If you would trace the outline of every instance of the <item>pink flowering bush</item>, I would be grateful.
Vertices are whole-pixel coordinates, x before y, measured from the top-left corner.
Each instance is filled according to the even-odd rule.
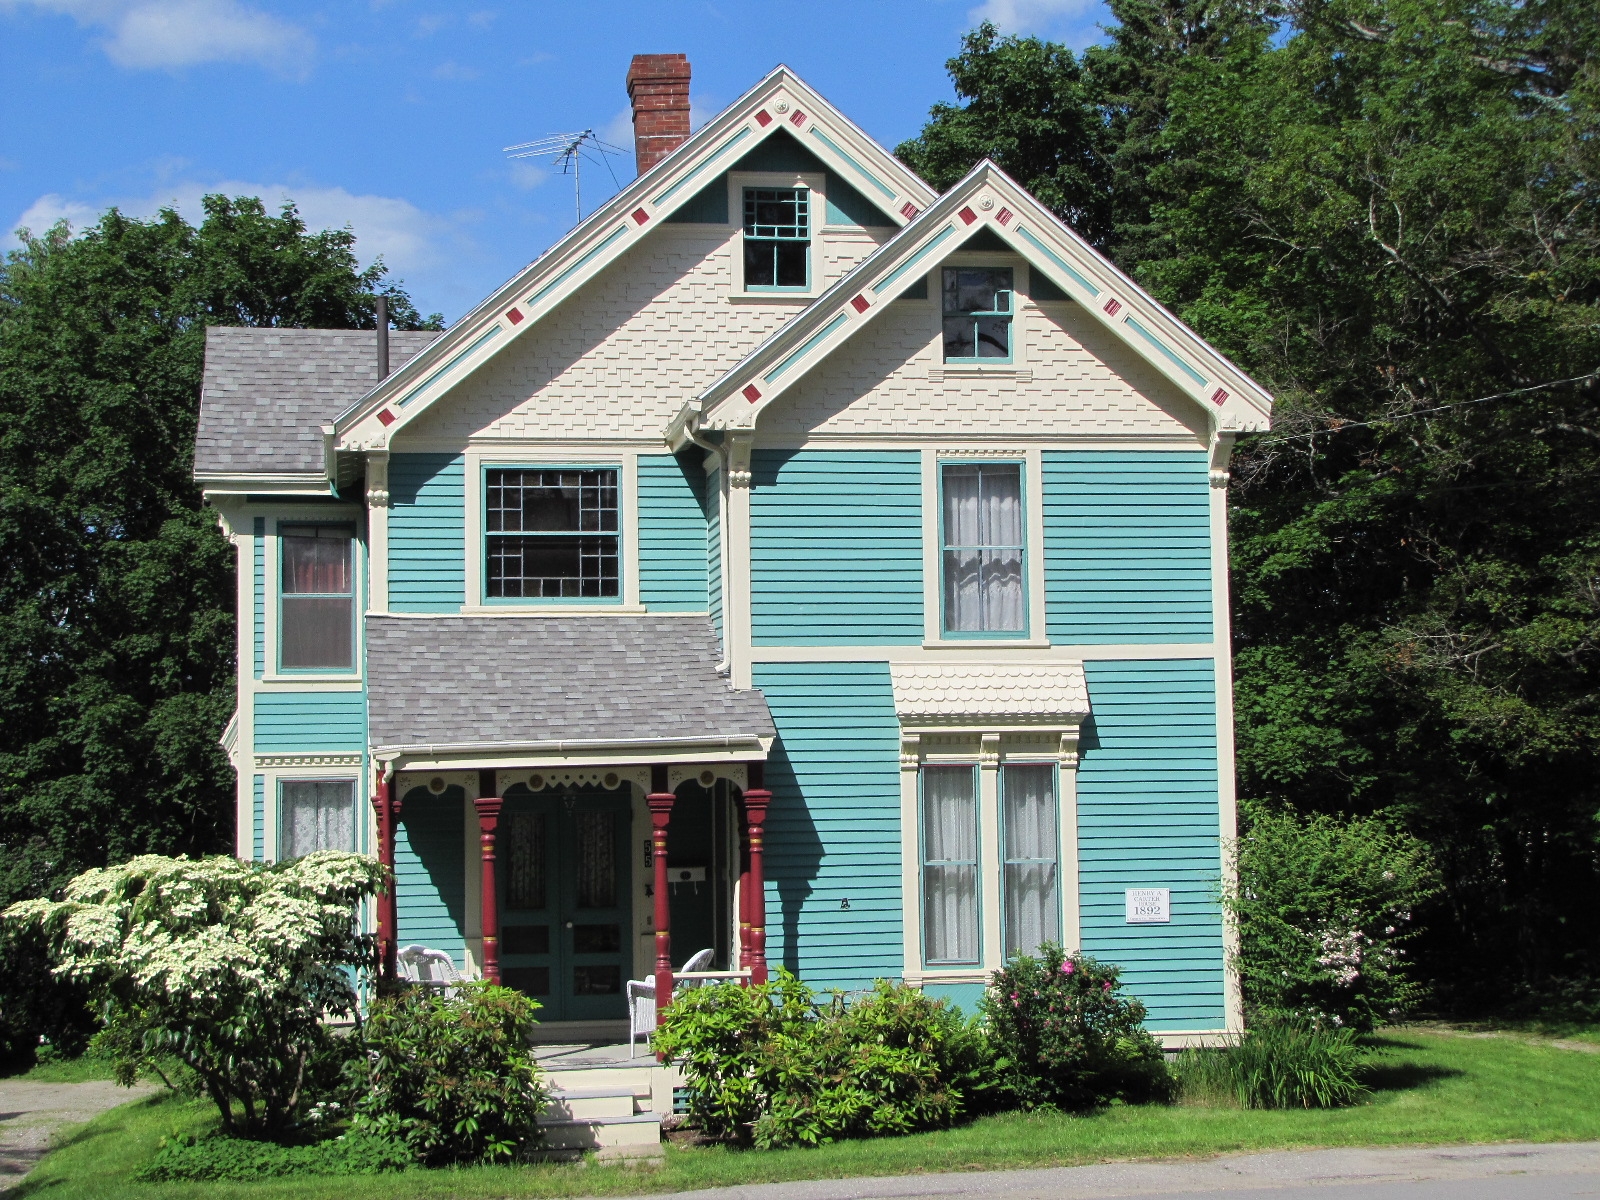
[[[1172,1089],[1159,1045],[1142,1026],[1146,1011],[1140,1001],[1121,995],[1117,969],[1080,954],[1068,955],[1061,946],[1046,943],[1035,956],[1015,955],[996,973],[979,1005],[1002,1084],[1020,1107],[1088,1108],[1118,1100],[1137,1102],[1167,1098]]]

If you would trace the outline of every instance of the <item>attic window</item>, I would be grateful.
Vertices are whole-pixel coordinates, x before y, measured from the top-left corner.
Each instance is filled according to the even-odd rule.
[[[1011,327],[1013,308],[1013,281],[1011,268],[982,268],[948,267],[943,270],[942,297],[944,360],[951,363],[1006,362],[1012,358]]]
[[[603,600],[619,597],[618,472],[614,469],[490,469],[485,472],[486,596],[491,600],[538,599]]]
[[[804,188],[745,188],[744,194],[744,281],[746,290],[806,290],[809,285],[809,255],[810,239],[809,216],[809,190]]]

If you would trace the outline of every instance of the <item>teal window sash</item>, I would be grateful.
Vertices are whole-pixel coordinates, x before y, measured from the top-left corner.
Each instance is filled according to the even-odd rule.
[[[811,192],[805,187],[752,187],[743,188],[743,281],[746,292],[803,293],[811,290],[811,241],[810,220]]]
[[[942,638],[960,640],[1012,640],[1027,636],[1031,626],[1029,586],[1029,558],[1026,547],[1029,516],[1026,503],[1026,474],[1024,461],[942,459],[938,461],[939,475],[938,515],[940,632]],[[985,501],[982,485],[983,473],[1004,468],[1016,471],[1016,538],[1003,540],[952,541],[948,519],[949,505],[948,482],[951,468],[978,473],[977,501],[981,511]],[[1018,619],[1014,626],[995,628],[960,628],[952,622],[952,555],[976,555],[979,559],[979,604],[985,606],[985,625],[987,621],[986,598],[983,594],[985,555],[1015,555]]]
[[[628,565],[624,555],[623,473],[619,463],[483,463],[480,469],[480,530],[478,554],[482,570],[478,588],[480,605],[486,606],[537,607],[604,607],[622,604]],[[615,496],[614,530],[533,530],[529,536],[547,538],[609,540],[615,543],[610,556],[615,558],[615,594],[594,596],[490,596],[490,538],[507,536],[506,532],[490,530],[489,498],[490,494],[489,476],[491,472],[588,473],[609,473],[613,478],[612,488]]]
[[[278,543],[274,592],[274,618],[277,635],[275,653],[277,674],[303,676],[339,675],[352,676],[358,675],[359,645],[356,597],[363,590],[360,575],[362,564],[357,549],[360,543],[355,525],[346,521],[279,520],[274,528]],[[349,666],[322,666],[284,665],[284,650],[286,642],[285,599],[292,603],[298,601],[342,601],[348,603]],[[345,591],[288,591],[285,585],[285,558],[287,529],[314,528],[320,530],[337,530],[347,538],[349,589]]]
[[[1012,268],[947,267],[942,272],[941,304],[944,363],[958,365],[1007,365],[1014,360],[1014,338],[1013,319],[1016,301]],[[1001,339],[1004,343],[1004,353],[995,352]],[[987,345],[991,353],[982,353]]]
[[[981,837],[979,816],[980,790],[977,764],[923,765],[918,772],[919,890],[922,961],[925,968],[978,967],[983,962]]]
[[[1002,884],[1001,891],[1003,954],[1008,957],[1018,952],[1033,954],[1043,942],[1061,943],[1063,918],[1060,828],[1060,788],[1058,763],[1009,761],[999,768],[999,787]]]

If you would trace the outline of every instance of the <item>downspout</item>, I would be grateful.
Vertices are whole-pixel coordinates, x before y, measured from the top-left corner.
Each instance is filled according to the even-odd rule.
[[[706,440],[699,435],[698,430],[700,412],[696,409],[688,414],[682,426],[683,432],[689,442],[715,456],[720,464],[719,471],[723,478],[727,478],[728,460],[724,447]],[[721,660],[714,666],[717,673],[725,675],[730,671],[730,660],[727,649],[726,623],[722,643],[723,652]],[[724,597],[726,597],[727,581],[723,580]],[[721,530],[721,537],[726,537],[726,529]],[[719,513],[722,508],[719,502]]]

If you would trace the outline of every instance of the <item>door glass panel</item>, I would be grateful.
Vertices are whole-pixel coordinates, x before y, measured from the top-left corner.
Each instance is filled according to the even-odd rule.
[[[518,812],[505,815],[503,839],[506,868],[506,905],[509,910],[539,910],[547,907],[547,886],[545,866],[545,816],[541,813]]]
[[[576,813],[577,908],[614,908],[617,904],[616,813],[587,811]]]
[[[620,994],[621,988],[621,967],[616,965],[582,965],[574,967],[573,994],[577,996],[610,995]]]
[[[503,926],[501,932],[501,952],[509,955],[530,954],[548,954],[550,950],[550,927],[546,925],[534,925],[530,926]]]
[[[616,924],[591,924],[589,925],[576,925],[574,929],[574,951],[579,954],[598,953],[614,953],[621,949],[621,927]]]
[[[503,968],[501,974],[503,984],[529,995],[541,996],[550,995],[550,969],[546,966],[529,967]]]

